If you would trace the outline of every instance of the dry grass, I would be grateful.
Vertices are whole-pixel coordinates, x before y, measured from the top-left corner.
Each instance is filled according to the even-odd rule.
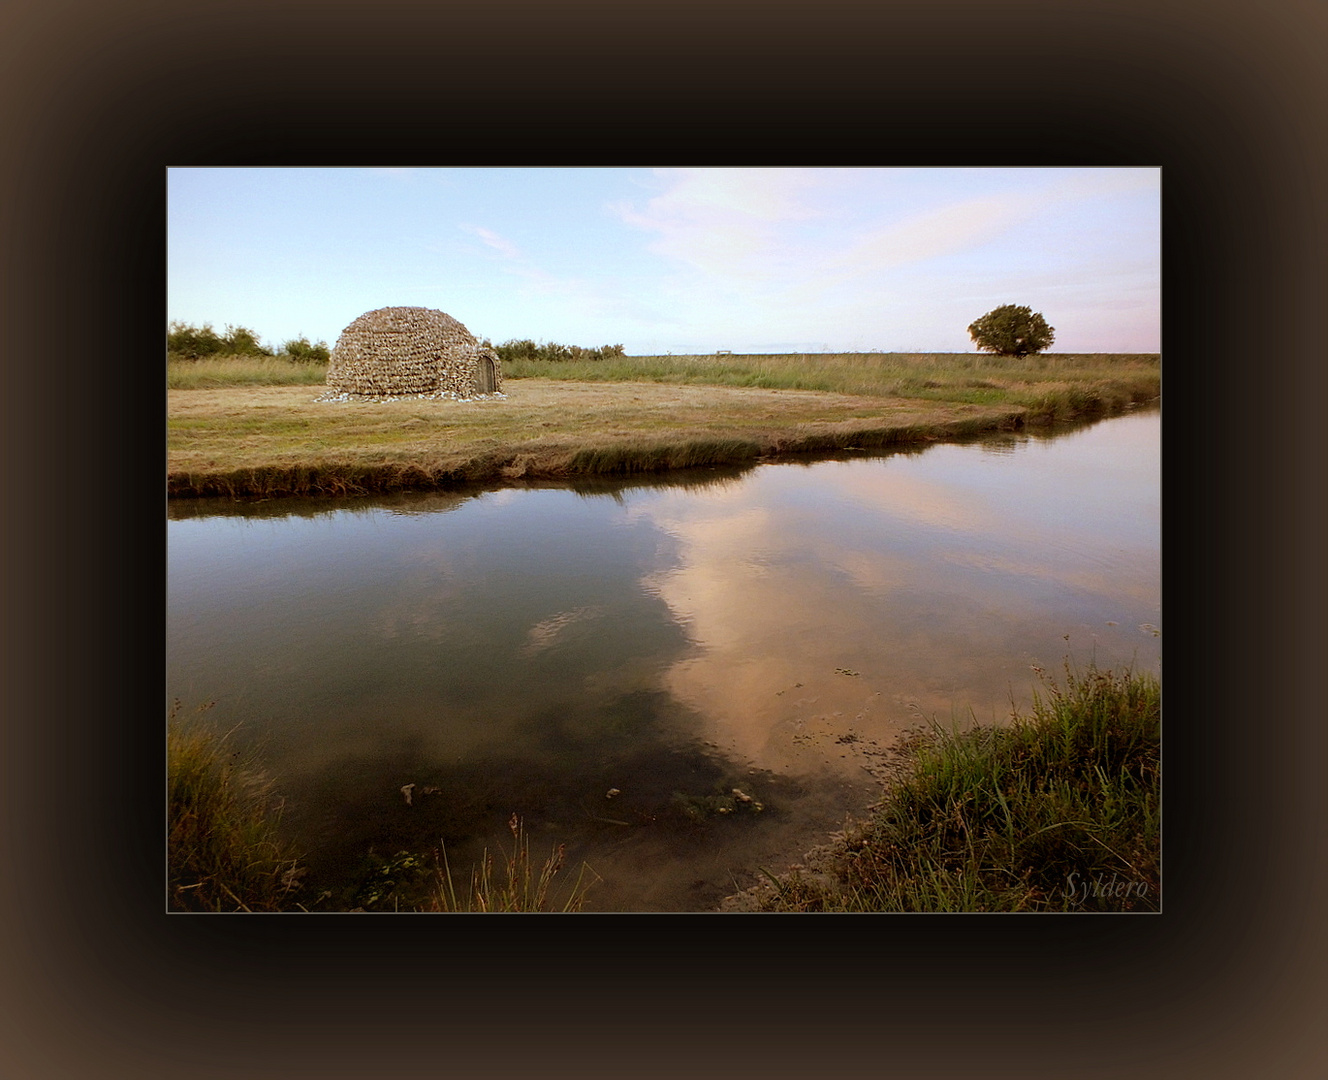
[[[310,387],[243,387],[170,391],[168,403],[168,465],[172,494],[276,493],[282,490],[356,490],[357,479],[373,488],[427,486],[427,482],[553,477],[630,468],[634,459],[645,469],[705,463],[707,446],[715,461],[748,459],[765,454],[889,440],[891,433],[928,432],[940,437],[949,430],[998,426],[1011,410],[963,403],[934,403],[828,393],[646,383],[588,383],[525,379],[509,381],[504,398],[473,401],[318,402]],[[382,483],[388,474],[398,477],[398,484]]]
[[[601,879],[584,863],[575,880],[567,882],[561,891],[555,889],[554,882],[567,863],[565,845],[558,845],[537,872],[530,855],[529,840],[520,817],[514,813],[508,822],[513,838],[512,851],[502,853],[502,873],[495,873],[495,856],[486,849],[480,864],[472,870],[469,887],[459,893],[444,853],[440,853],[436,887],[431,902],[425,910],[444,912],[570,912],[582,910],[592,883]]]
[[[170,390],[247,385],[255,386],[306,385],[324,386],[326,379],[326,364],[297,361],[287,356],[255,356],[242,355],[209,357],[191,360],[169,356],[167,364],[167,385]]]
[[[967,353],[828,353],[772,355],[763,354],[624,356],[602,361],[508,361],[503,368],[510,378],[541,377],[587,381],[638,381],[838,392],[852,395],[955,400],[983,399],[1025,405],[1070,386],[1118,392],[1157,386],[1161,358],[1156,354],[1041,354],[1020,358]]]
[[[304,872],[294,852],[279,835],[279,804],[255,764],[231,751],[227,734],[208,725],[202,716],[208,706],[184,717],[177,702],[169,712],[167,737],[169,834],[168,841],[169,886],[168,901],[171,910],[233,912],[276,911],[300,907],[294,898]]]
[[[171,389],[168,401],[168,491],[173,496],[354,494],[520,479],[546,479],[746,462],[767,455],[885,446],[962,436],[1029,423],[1112,413],[1160,395],[1160,360],[1157,356],[1069,355],[1006,358],[959,354],[848,354],[818,356],[626,357],[590,362],[524,362],[508,365],[505,396],[475,401],[424,400],[321,402],[314,386],[231,385]]]

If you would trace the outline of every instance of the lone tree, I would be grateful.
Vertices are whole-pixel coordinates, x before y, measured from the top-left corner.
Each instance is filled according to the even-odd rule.
[[[1042,351],[1054,342],[1054,329],[1048,325],[1042,314],[1033,312],[1028,306],[1004,305],[984,315],[968,327],[968,332],[979,349],[1000,355],[1021,357]]]

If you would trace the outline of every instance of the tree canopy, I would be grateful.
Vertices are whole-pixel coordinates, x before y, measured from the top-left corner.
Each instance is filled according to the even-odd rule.
[[[271,355],[270,351],[261,344],[255,332],[242,326],[236,327],[227,324],[224,334],[218,335],[209,323],[204,323],[202,329],[175,320],[168,325],[167,351],[193,359],[215,355]]]
[[[968,327],[969,334],[979,349],[1000,355],[1021,357],[1042,351],[1054,342],[1054,328],[1048,325],[1042,314],[1033,312],[1030,307],[1010,304],[999,307],[984,315]]]

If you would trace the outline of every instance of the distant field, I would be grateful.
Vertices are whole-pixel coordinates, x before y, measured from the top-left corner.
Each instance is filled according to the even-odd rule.
[[[756,354],[629,356],[603,361],[573,362],[517,361],[503,364],[508,378],[534,377],[581,381],[640,381],[822,391],[858,395],[899,397],[986,404],[1015,402],[1031,406],[1043,395],[1071,386],[1098,387],[1109,394],[1159,387],[1160,357],[1156,354],[1045,354],[1019,359],[977,354],[889,353],[848,353],[840,354]]]
[[[273,383],[273,360],[254,368],[233,360],[235,381],[226,381],[225,361],[217,361],[194,383],[174,370],[202,362],[171,364],[168,404],[168,491],[173,495],[336,494],[450,485],[462,482],[564,477],[599,472],[628,472],[747,461],[768,455],[943,438],[1052,419],[1105,414],[1159,397],[1160,365],[1158,356],[1041,356],[1019,361],[972,355],[845,354],[796,356],[628,357],[585,363],[507,363],[504,397],[473,401],[318,402],[317,365],[291,364],[301,382]]]
[[[222,356],[189,360],[171,356],[167,362],[167,389],[193,389],[229,386],[325,385],[327,364],[315,362],[298,362],[282,356]]]

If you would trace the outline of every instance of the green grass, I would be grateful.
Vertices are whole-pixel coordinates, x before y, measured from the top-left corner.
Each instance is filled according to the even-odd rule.
[[[326,405],[304,387],[323,386],[324,366],[274,357],[176,361],[169,365],[168,492],[172,497],[339,495],[674,469],[691,466],[742,465],[763,457],[918,444],[1065,420],[1094,419],[1160,399],[1160,358],[1155,355],[1043,355],[1020,359],[974,354],[812,354],[787,356],[619,357],[596,361],[510,361],[505,396],[485,402],[397,401]]]
[[[230,386],[325,385],[327,364],[297,361],[287,356],[242,356],[221,356],[192,360],[171,356],[167,362],[167,389],[193,389]]]
[[[304,872],[293,850],[279,835],[280,808],[267,783],[252,763],[230,750],[230,732],[220,733],[202,719],[206,706],[191,717],[182,717],[178,701],[168,717],[168,904],[172,910],[228,912],[278,911],[299,907],[295,898]]]
[[[1032,716],[1015,716],[1009,727],[979,726],[964,732],[933,730],[917,735],[907,749],[905,773],[865,824],[847,830],[831,856],[814,871],[798,868],[781,878],[770,875],[764,911],[1078,912],[1160,910],[1160,683],[1153,675],[1093,670],[1081,675],[1067,668],[1063,685],[1047,680],[1044,694],[1035,695]]]
[[[604,361],[508,361],[503,368],[507,378],[536,377],[576,381],[640,381],[806,390],[933,401],[1019,405],[1047,415],[1070,415],[1075,406],[1059,397],[1073,383],[1082,391],[1078,399],[1079,413],[1155,398],[1159,392],[1160,357],[1154,354],[1044,354],[1018,358],[983,354],[887,353],[851,353],[841,354],[626,356]]]
[[[980,404],[1015,404],[1042,410],[1090,409],[1107,402],[1143,401],[1159,395],[1160,359],[1156,354],[1041,354],[1023,358],[960,353],[850,353],[840,354],[625,356],[597,361],[506,360],[503,367],[505,377],[590,382],[657,382],[673,384],[791,389]],[[247,385],[323,385],[328,365],[282,357],[239,356],[189,360],[168,358],[168,388],[175,389]],[[1056,400],[1073,383],[1080,389],[1076,402]]]
[[[623,444],[583,449],[574,454],[568,466],[569,472],[579,476],[652,472],[716,465],[748,463],[760,456],[763,448],[754,441],[738,439],[716,439],[654,444],[647,443]]]

